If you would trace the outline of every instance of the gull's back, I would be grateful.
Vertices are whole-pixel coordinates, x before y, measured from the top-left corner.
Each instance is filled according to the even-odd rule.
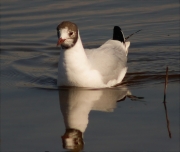
[[[128,48],[130,44],[130,42],[125,42],[125,39],[123,34],[120,28],[116,26],[114,28],[113,36],[113,40],[109,40],[98,48],[94,49],[86,49],[85,51],[87,55],[89,62],[92,68],[93,69],[98,70],[101,75],[104,83],[106,84],[110,82],[110,81],[114,81],[111,83],[119,83],[123,78],[124,77],[127,70],[126,63],[127,65],[127,60]]]

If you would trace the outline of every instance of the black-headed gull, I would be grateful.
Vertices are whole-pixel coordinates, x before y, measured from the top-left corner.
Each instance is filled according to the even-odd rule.
[[[100,88],[111,87],[116,85],[120,83],[124,77],[127,71],[127,65],[126,67],[127,59],[128,49],[130,45],[130,42],[126,42],[123,34],[120,28],[117,26],[114,27],[113,40],[109,40],[102,45],[98,48],[94,49],[84,49],[80,36],[78,28],[76,24],[68,21],[64,21],[57,26],[57,30],[58,40],[57,45],[61,45],[63,50],[60,55],[58,66],[58,73],[57,86],[72,86],[81,87]]]

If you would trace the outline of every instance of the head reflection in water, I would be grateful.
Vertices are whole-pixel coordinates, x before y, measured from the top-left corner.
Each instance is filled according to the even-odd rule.
[[[65,133],[62,137],[63,148],[68,149],[74,151],[78,151],[83,149],[84,145],[83,138],[83,134],[85,131],[89,122],[88,117],[91,110],[95,110],[107,112],[112,112],[116,107],[116,102],[125,99],[126,95],[130,95],[130,93],[126,87],[120,88],[103,89],[95,90],[91,90],[79,88],[75,88],[71,87],[72,88],[63,88],[59,90],[59,98],[61,111],[63,116],[66,129]]]
[[[65,133],[62,137],[63,148],[66,149],[72,150],[75,151],[79,151],[83,149],[84,145],[82,134],[82,132],[76,129],[66,129],[66,132]]]

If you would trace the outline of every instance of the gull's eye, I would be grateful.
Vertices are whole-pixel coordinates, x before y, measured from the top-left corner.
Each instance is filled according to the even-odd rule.
[[[73,32],[69,32],[69,36],[72,36],[73,34]]]

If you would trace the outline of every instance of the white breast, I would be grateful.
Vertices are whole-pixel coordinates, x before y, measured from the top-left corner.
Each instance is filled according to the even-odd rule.
[[[125,75],[127,70],[126,64],[127,60],[127,50],[126,48],[127,46],[118,41],[110,40],[108,41],[100,47],[96,49],[88,50],[84,50],[81,40],[79,35],[78,39],[76,43],[73,47],[66,50],[63,50],[60,55],[58,67],[58,80],[57,82],[58,86],[67,86],[90,87],[97,88],[110,87],[121,82]],[[127,45],[129,46],[129,42]]]

